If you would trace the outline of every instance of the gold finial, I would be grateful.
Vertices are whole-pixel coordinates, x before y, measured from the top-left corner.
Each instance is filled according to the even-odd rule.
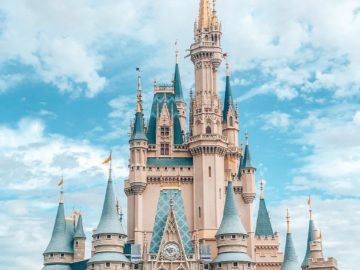
[[[178,43],[177,39],[175,43],[175,47],[176,53],[175,51],[176,55],[176,64],[180,63],[179,62],[179,52],[178,47]]]
[[[264,199],[264,186],[265,184],[263,179],[261,179],[260,184],[260,199]]]
[[[210,4],[209,0],[200,0],[200,5],[199,16],[198,25],[200,29],[209,27],[210,19]]]
[[[309,212],[310,220],[314,219],[313,218],[312,213],[312,200],[311,196],[309,196],[307,202],[307,203],[309,207]]]
[[[246,145],[249,145],[249,134],[248,129],[246,129],[245,136],[246,141]]]
[[[290,233],[290,218],[289,209],[287,209],[286,221],[287,223],[287,233]]]
[[[59,203],[62,203],[63,205],[64,201],[64,180],[63,175],[59,181],[58,180],[58,185],[60,188],[60,192]]]
[[[137,68],[138,74],[138,81],[137,98],[137,105],[136,112],[142,112],[142,103],[141,86],[141,79],[140,68]]]

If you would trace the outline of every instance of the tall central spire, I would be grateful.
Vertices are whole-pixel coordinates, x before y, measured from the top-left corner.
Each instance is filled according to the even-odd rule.
[[[198,22],[198,26],[200,29],[203,28],[208,28],[210,24],[211,14],[210,5],[210,1],[208,0],[201,0],[200,3],[199,17]]]

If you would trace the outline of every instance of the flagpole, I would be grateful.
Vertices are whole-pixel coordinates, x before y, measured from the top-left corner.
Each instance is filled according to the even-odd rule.
[[[109,171],[109,181],[112,181],[112,150],[110,153]]]

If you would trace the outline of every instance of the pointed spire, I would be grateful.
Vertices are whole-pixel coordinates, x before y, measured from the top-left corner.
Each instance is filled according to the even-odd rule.
[[[229,181],[228,183],[226,196],[224,209],[222,221],[220,226],[216,234],[216,236],[227,234],[241,234],[245,235],[247,234],[240,219],[239,213],[237,209],[233,187],[233,181]]]
[[[109,234],[113,233],[115,234],[126,235],[123,229],[120,221],[118,217],[116,205],[116,201],[114,192],[113,183],[111,179],[109,179],[107,185],[107,187],[103,206],[101,218],[98,226],[95,232],[95,234]]]
[[[244,168],[255,168],[252,163],[251,158],[249,146],[249,134],[247,128],[246,131],[245,135],[246,143],[243,157],[241,167]]]
[[[77,224],[74,236],[74,238],[77,238],[86,239],[86,236],[84,232],[82,219],[82,215],[80,214],[77,221]]]
[[[224,103],[223,116],[223,120],[226,124],[227,120],[228,113],[230,109],[230,106],[234,112],[234,106],[232,94],[230,79],[230,75],[229,64],[227,61],[226,66],[226,83],[225,96]]]
[[[258,236],[272,236],[274,235],[269,215],[264,198],[264,182],[265,181],[261,180],[260,185],[260,198],[258,214],[256,228],[255,235]]]
[[[288,209],[287,210],[287,214],[286,218],[287,226],[287,232],[285,249],[284,256],[284,260],[282,265],[281,270],[297,270],[299,269],[298,262],[293,242],[292,237],[292,235],[290,231],[290,217]]]
[[[179,68],[178,60],[179,56],[179,52],[177,46],[176,48],[176,62],[175,69],[174,82],[174,86],[175,100],[178,101],[185,102],[184,100],[182,88],[181,79]],[[177,45],[177,42],[176,43]]]
[[[60,252],[69,253],[73,253],[73,247],[71,242],[68,237],[67,231],[67,227],[65,217],[64,203],[63,194],[63,187],[61,187],[61,189],[60,194],[61,192],[60,198],[61,198],[59,203],[56,217],[50,242],[49,243],[45,251],[44,250],[44,254],[53,253],[62,253]]]
[[[211,13],[210,12],[210,1],[208,0],[200,0],[200,8],[199,12],[198,25],[199,29],[208,28],[210,24]]]
[[[137,99],[137,102],[135,120],[132,135],[131,134],[130,140],[147,140],[147,138],[145,134],[144,124],[143,115],[142,103],[141,86],[141,77],[139,72],[138,79]]]
[[[302,263],[302,267],[307,266],[308,266],[309,260],[311,253],[311,248],[310,250],[311,244],[311,242],[314,241],[314,228],[315,228],[312,214],[311,201],[311,197],[309,196],[307,203],[309,206],[309,224],[308,229],[307,246],[305,256]]]

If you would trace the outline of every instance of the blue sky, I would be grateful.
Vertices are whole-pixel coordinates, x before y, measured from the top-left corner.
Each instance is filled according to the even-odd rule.
[[[0,182],[3,187],[0,193],[0,239],[2,240],[0,262],[9,269],[39,269],[42,264],[42,253],[49,239],[54,219],[58,194],[57,179],[63,174],[65,179],[66,205],[69,215],[73,208],[82,210],[87,233],[89,237],[99,218],[106,181],[106,169],[100,164],[110,149],[114,150],[116,184],[121,201],[125,208],[125,196],[122,190],[122,181],[127,178],[128,140],[129,123],[135,111],[136,79],[135,67],[141,66],[146,113],[150,109],[153,81],[170,82],[174,71],[175,50],[174,44],[177,39],[182,57],[192,42],[193,22],[197,15],[198,1],[131,0],[77,1],[4,0],[0,6]],[[233,93],[239,103],[241,124],[240,140],[244,141],[245,128],[249,128],[252,157],[258,169],[258,176],[262,175],[266,182],[266,196],[274,227],[283,237],[285,208],[289,207],[293,217],[294,238],[299,259],[304,255],[307,221],[306,196],[313,195],[316,223],[323,232],[325,255],[336,257],[342,269],[355,270],[357,245],[360,239],[356,226],[360,221],[360,198],[358,189],[360,180],[360,2],[353,0],[284,1],[276,0],[229,0],[218,2],[218,13],[223,25],[223,50],[229,52]],[[181,58],[180,67],[185,96],[193,86],[193,68],[190,60]],[[223,64],[220,70],[220,95],[223,95],[225,68]],[[24,248],[18,250],[19,242]]]

